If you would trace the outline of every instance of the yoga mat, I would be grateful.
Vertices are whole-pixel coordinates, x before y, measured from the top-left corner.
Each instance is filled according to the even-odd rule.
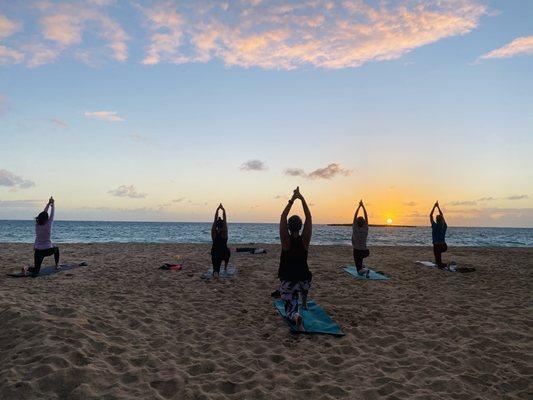
[[[289,321],[286,317],[283,300],[275,300],[274,304],[280,314],[290,327],[291,332],[298,333],[315,333],[328,334],[336,336],[345,336],[338,324],[330,318],[326,312],[312,300],[308,300],[308,310],[305,310],[300,307],[299,312],[303,319],[303,324],[306,331],[299,331],[296,326],[296,325]]]
[[[87,263],[83,262],[82,263],[60,264],[61,268],[62,269],[56,270],[54,266],[50,266],[42,267],[38,275],[23,275],[21,272],[7,273],[7,276],[15,278],[39,277],[52,275],[54,274],[79,268],[80,267],[87,266]]]
[[[348,266],[343,268],[347,273],[351,275],[357,279],[364,280],[387,280],[391,279],[389,277],[385,275],[370,269],[369,268],[370,272],[368,278],[364,275],[359,275],[355,266]]]
[[[227,271],[224,271],[224,269],[222,266],[220,270],[219,278],[232,278],[236,276],[237,272],[237,271],[236,267],[232,266],[228,266]],[[200,277],[203,279],[212,279],[213,277],[213,272],[212,268],[211,268]]]
[[[437,268],[437,265],[434,263],[430,261],[416,261],[416,263],[424,266],[433,268]]]
[[[449,272],[460,273],[464,273],[475,272],[477,268],[471,267],[459,267],[455,264],[451,269],[449,265],[441,269]],[[427,267],[434,268],[438,268],[438,266],[434,263],[430,261],[416,261],[416,263]]]

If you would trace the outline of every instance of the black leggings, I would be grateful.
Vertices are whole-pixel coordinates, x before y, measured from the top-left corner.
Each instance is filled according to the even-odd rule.
[[[60,255],[58,247],[52,247],[52,248],[41,250],[36,249],[34,252],[34,267],[29,269],[30,272],[34,274],[38,274],[40,270],[43,261],[45,257],[53,255],[54,256],[55,264],[58,265],[59,263]]]
[[[363,267],[363,259],[369,256],[370,253],[368,249],[366,250],[360,250],[354,249],[353,252],[354,261],[356,266],[357,271],[360,271]]]
[[[446,252],[447,250],[447,244],[445,243],[436,243],[432,245],[434,246],[433,247],[435,259],[437,266],[441,267],[445,265],[442,262],[442,253]]]
[[[211,256],[213,268],[213,273],[218,273],[220,272],[220,268],[223,261],[225,262],[225,267],[227,267],[231,254],[229,249],[227,249],[227,251],[222,254],[219,254],[215,253]]]

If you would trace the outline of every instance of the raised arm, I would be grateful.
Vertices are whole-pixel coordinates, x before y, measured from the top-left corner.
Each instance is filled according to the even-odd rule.
[[[369,225],[368,215],[365,207],[361,199],[361,206],[363,210],[364,214],[364,217],[366,225]]]
[[[439,204],[438,203],[437,201],[436,206],[439,212],[440,216],[441,216],[444,223],[444,224],[446,223],[445,220],[444,216]]]
[[[430,216],[430,220],[433,225],[435,223],[434,218],[434,212],[438,205],[438,200],[434,205],[431,211]]]
[[[45,209],[46,212],[50,206],[51,208],[50,216],[49,218],[49,222],[52,223],[54,219],[55,211],[55,200],[52,198],[54,197],[50,197],[48,204]]]
[[[212,240],[214,240],[216,236],[216,224],[218,216],[218,212],[220,208],[221,205],[219,205],[216,210],[215,212],[214,219],[211,230],[211,234]]]
[[[295,199],[295,195],[293,193],[293,197],[289,200],[282,213],[280,218],[279,231],[281,243],[283,249],[288,249],[290,245],[290,237],[288,231],[287,222],[287,218]]]
[[[298,195],[301,201],[305,216],[305,220],[302,233],[302,238],[306,246],[309,246],[311,240],[312,232],[312,218],[311,213],[307,204],[303,196],[298,192]]]
[[[225,208],[224,208],[221,203],[220,208],[222,210],[223,226],[222,231],[222,235],[225,239],[226,238],[228,237],[228,233],[227,220]]]
[[[353,225],[357,224],[356,223],[356,222],[360,208],[361,208],[361,202],[360,202],[354,214],[353,221]]]

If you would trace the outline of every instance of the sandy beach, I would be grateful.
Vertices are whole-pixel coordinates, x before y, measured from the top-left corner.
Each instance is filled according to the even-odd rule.
[[[433,257],[430,247],[372,247],[368,265],[392,276],[390,282],[357,281],[339,267],[353,263],[350,246],[311,246],[309,261],[314,278],[310,297],[318,302],[344,330],[345,337],[292,334],[273,306],[270,294],[277,286],[279,246],[265,245],[268,255],[233,254],[231,264],[238,266],[238,276],[231,280],[205,281],[199,277],[210,266],[209,245],[119,244],[82,244],[60,245],[62,262],[86,261],[90,266],[46,277],[18,279],[6,278],[5,273],[32,262],[31,244],[2,244],[0,255],[0,399],[444,399],[533,399],[533,316],[531,302],[533,279],[533,248],[451,248],[444,260],[454,259],[462,266],[475,266],[478,271],[466,274],[453,273],[416,266],[413,261]],[[180,255],[184,271],[165,271],[157,269],[164,262],[175,262]]]

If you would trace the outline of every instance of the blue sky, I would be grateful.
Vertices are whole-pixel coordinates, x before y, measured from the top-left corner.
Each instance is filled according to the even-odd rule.
[[[317,222],[350,222],[355,204],[363,197],[376,224],[391,218],[397,223],[427,224],[427,213],[436,199],[441,201],[452,224],[471,226],[533,226],[533,171],[531,158],[533,118],[533,57],[533,2],[516,1],[404,1],[370,2],[354,1],[194,2],[118,2],[100,0],[80,2],[2,2],[0,8],[0,218],[31,218],[51,193],[57,198],[59,219],[173,220],[207,221],[220,201],[224,203],[234,221],[276,221],[288,195],[297,184],[308,197]]]

